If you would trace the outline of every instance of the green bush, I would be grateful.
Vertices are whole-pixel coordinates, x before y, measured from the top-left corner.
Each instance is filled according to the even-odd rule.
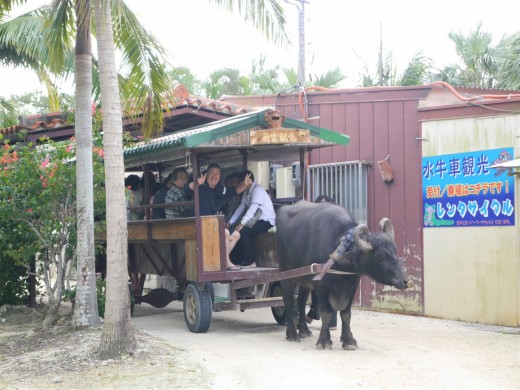
[[[62,285],[63,280],[53,280],[52,269],[62,267],[69,261],[74,261],[76,241],[76,183],[75,144],[74,140],[55,143],[48,140],[39,140],[46,143],[37,145],[21,140],[13,145],[3,139],[0,133],[0,238],[0,287],[0,302],[15,304],[25,302],[29,293],[26,269],[38,258],[36,274],[46,282],[46,292],[50,302],[52,293],[63,290],[55,288],[58,284]],[[104,190],[103,155],[101,137],[95,136],[93,149],[95,221],[99,224],[103,223],[105,195]],[[58,300],[62,297],[52,297]]]
[[[20,305],[27,304],[29,299],[29,282],[25,267],[16,264],[11,260],[1,256],[0,261],[0,287],[0,306],[5,304],[14,305]]]
[[[0,306],[5,304],[14,305],[21,305],[29,303],[29,277],[27,273],[27,268],[31,264],[20,260],[20,256],[34,259],[34,253],[28,246],[24,245],[27,235],[30,234],[27,229],[23,229],[22,225],[18,223],[14,223],[10,221],[4,220],[0,226],[0,237],[3,237],[0,241]]]

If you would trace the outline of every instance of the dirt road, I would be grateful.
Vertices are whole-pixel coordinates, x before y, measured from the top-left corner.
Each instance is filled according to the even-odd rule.
[[[175,346],[189,351],[190,359],[201,365],[210,376],[209,381],[212,389],[276,389],[287,388],[322,389],[372,388],[383,389],[520,389],[520,328],[500,327],[355,310],[352,317],[352,331],[360,346],[358,351],[343,351],[339,340],[340,330],[333,331],[333,350],[317,351],[315,344],[321,323],[315,321],[310,327],[313,337],[301,343],[290,343],[285,340],[285,328],[276,324],[269,309],[260,309],[215,313],[208,333],[195,334],[188,331],[184,322],[181,303],[176,302],[163,309],[156,309],[146,304],[136,307],[134,321],[136,326],[168,340]]]

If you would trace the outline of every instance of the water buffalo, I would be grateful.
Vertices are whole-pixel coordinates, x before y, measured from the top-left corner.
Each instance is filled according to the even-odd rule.
[[[322,321],[322,325],[317,345],[319,349],[332,348],[329,327],[332,309],[341,312],[342,325],[341,338],[343,350],[357,349],[357,345],[350,328],[351,306],[362,275],[366,275],[378,282],[401,289],[413,286],[398,263],[393,227],[389,219],[384,218],[380,224],[382,232],[371,233],[367,226],[358,224],[350,214],[341,206],[328,203],[313,203],[301,201],[294,205],[281,207],[277,215],[277,241],[279,268],[282,272],[316,263],[333,262],[331,270],[345,273],[328,273],[319,281],[313,281],[313,275],[281,281],[287,321],[286,337],[290,341],[298,341],[311,335],[305,320],[305,307],[310,289],[316,289]],[[294,293],[296,285],[299,285],[297,302],[299,315],[297,334],[293,319],[294,305]]]

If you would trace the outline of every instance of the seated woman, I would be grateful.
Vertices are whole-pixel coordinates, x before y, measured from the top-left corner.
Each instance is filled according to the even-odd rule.
[[[207,169],[198,180],[199,202],[201,216],[208,215],[221,215],[224,211],[229,197],[226,196],[226,188],[221,182],[221,167],[217,164],[210,164]],[[229,257],[230,253],[234,247],[240,236],[238,231],[231,233],[226,227],[225,231],[226,253],[226,268],[230,271],[236,271],[241,269],[241,267],[232,263]],[[190,190],[193,190],[193,185],[190,185]]]
[[[239,180],[239,184],[235,191],[239,194],[243,193],[240,205],[235,211],[228,224],[228,228],[234,226],[234,231],[240,232],[240,238],[237,244],[237,248],[240,252],[242,258],[239,264],[245,267],[252,267],[256,266],[254,248],[254,240],[258,234],[268,231],[271,227],[275,226],[275,219],[276,217],[273,205],[269,195],[264,188],[255,182],[253,172],[246,170],[240,173]]]

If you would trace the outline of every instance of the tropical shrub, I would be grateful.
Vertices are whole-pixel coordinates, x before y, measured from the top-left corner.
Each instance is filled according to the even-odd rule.
[[[33,268],[43,284],[48,298],[49,310],[57,309],[62,298],[65,276],[75,263],[76,231],[76,184],[75,145],[73,139],[67,142],[55,143],[50,141],[37,145],[31,143],[21,142],[14,145],[4,144],[0,152],[0,219],[2,223],[2,255],[0,265],[14,272],[11,282],[13,292],[9,294],[10,299],[23,299],[26,295],[26,282],[22,283],[26,278],[21,271]],[[95,207],[99,215],[103,215],[104,203],[103,168],[103,149],[99,145],[101,140],[97,136],[94,148],[94,181]],[[104,218],[98,217],[98,222]]]

